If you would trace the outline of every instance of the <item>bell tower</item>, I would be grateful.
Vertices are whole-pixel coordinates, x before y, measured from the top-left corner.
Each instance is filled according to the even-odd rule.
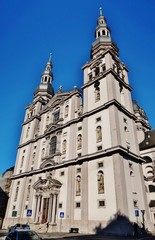
[[[41,77],[41,81],[37,89],[35,90],[34,95],[34,99],[36,99],[38,97],[42,97],[46,100],[47,99],[49,99],[54,96],[54,90],[52,86],[53,77],[52,68],[53,67],[52,62],[52,58],[51,60],[52,53],[50,53],[50,57],[46,65],[44,72],[43,72]]]
[[[54,90],[52,86],[53,77],[52,68],[52,61],[51,56],[52,54],[50,52],[50,57],[45,67],[45,69],[41,76],[41,80],[39,85],[35,91],[34,93],[34,97],[32,103],[29,104],[26,108],[25,118],[24,120],[21,138],[20,143],[21,144],[26,142],[33,138],[36,138],[41,130],[40,129],[40,112],[42,109],[47,103],[54,95]]]
[[[119,59],[119,50],[117,46],[112,39],[110,29],[108,26],[105,18],[102,14],[102,9],[100,6],[100,13],[97,21],[96,34],[96,38],[92,45],[91,50],[91,60],[83,66],[84,74],[84,83],[83,87],[84,95],[84,113],[95,112],[101,112],[107,120],[107,129],[109,126],[109,137],[111,140],[108,147],[121,146],[127,150],[125,151],[131,151],[139,156],[139,150],[137,142],[137,137],[135,131],[135,117],[133,111],[132,101],[131,96],[131,92],[132,88],[129,84],[128,77],[128,70],[124,63]]]
[[[131,95],[131,87],[128,80],[128,70],[124,63],[119,59],[119,49],[111,37],[111,32],[106,20],[102,13],[102,8],[100,8],[99,16],[97,21],[97,25],[95,33],[96,38],[91,47],[91,59],[83,66],[84,74],[84,85],[82,86],[84,94],[84,104],[83,113],[85,117],[83,121],[83,125],[85,129],[83,142],[85,143],[83,154],[93,155],[97,162],[99,158],[103,160],[103,165],[108,167],[104,173],[108,175],[105,179],[105,186],[109,180],[110,181],[111,187],[111,191],[106,193],[108,203],[112,199],[108,196],[113,192],[113,201],[109,210],[110,211],[115,208],[113,214],[118,211],[127,216],[134,222],[134,210],[137,206],[140,209],[146,209],[146,218],[149,218],[148,207],[145,201],[145,192],[141,166],[142,160],[140,156],[137,138],[135,121],[136,119],[133,110]]]

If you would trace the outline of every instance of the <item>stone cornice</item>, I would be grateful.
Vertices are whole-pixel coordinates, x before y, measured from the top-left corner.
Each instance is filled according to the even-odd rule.
[[[122,156],[123,157],[127,157],[128,159],[138,163],[141,164],[146,161],[139,155],[137,155],[123,147],[118,145],[101,151],[97,151],[97,152],[91,154],[83,155],[80,157],[75,158],[70,160],[59,163],[55,165],[49,166],[41,169],[36,169],[31,171],[18,174],[12,176],[11,179],[16,179],[20,178],[27,177],[38,174],[43,173],[54,170],[58,169],[63,168],[74,165],[81,164],[86,161],[93,161],[93,160],[105,157],[113,156],[114,154],[118,154]]]
[[[36,115],[35,115],[31,117],[24,122],[23,122],[22,126],[23,126],[29,123],[35,119],[41,120],[40,116]]]
[[[57,131],[59,131],[73,124],[80,122],[85,118],[89,117],[89,116],[101,111],[108,108],[113,105],[120,111],[128,116],[128,117],[134,119],[132,120],[136,120],[137,119],[135,115],[131,113],[121,105],[118,101],[114,100],[112,100],[108,102],[99,107],[88,112],[82,114],[77,118],[71,120],[64,124],[59,125],[55,125],[55,127],[49,131],[48,129],[47,133],[45,130],[44,134],[40,135],[35,138],[28,141],[23,144],[19,145],[18,148],[24,147],[25,146],[31,143],[33,143]]]
[[[130,91],[132,91],[132,87],[120,78],[116,72],[111,68],[109,68],[109,69],[99,74],[98,76],[94,77],[94,79],[88,82],[81,87],[83,89],[87,87],[88,87],[93,84],[97,81],[100,80],[105,77],[109,74],[112,74],[118,82],[122,84],[124,87]]]

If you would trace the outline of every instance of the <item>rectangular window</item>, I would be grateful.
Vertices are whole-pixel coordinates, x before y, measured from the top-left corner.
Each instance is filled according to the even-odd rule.
[[[28,205],[25,205],[25,209],[28,209]]]
[[[105,200],[99,200],[98,203],[98,207],[105,207]]]
[[[17,215],[17,211],[12,211],[12,217],[16,217]]]
[[[60,174],[60,176],[64,176],[64,171],[61,171]]]
[[[134,208],[138,208],[138,201],[136,200],[133,201]]]
[[[103,166],[103,162],[99,162],[98,164],[98,168],[104,167]]]
[[[97,117],[99,118],[96,118],[96,122],[97,122],[101,121],[101,117]]]
[[[14,205],[13,205],[13,209],[14,211],[16,206]]]
[[[79,128],[78,126],[78,131],[82,130],[82,126],[80,126]]]
[[[80,208],[81,206],[80,202],[76,202],[76,208]]]
[[[98,151],[102,150],[102,146],[98,146],[97,149]]]
[[[78,157],[81,157],[81,153],[80,154],[79,152]]]
[[[59,203],[59,208],[62,208],[62,203]]]
[[[81,168],[77,168],[77,173],[80,173],[81,172]]]

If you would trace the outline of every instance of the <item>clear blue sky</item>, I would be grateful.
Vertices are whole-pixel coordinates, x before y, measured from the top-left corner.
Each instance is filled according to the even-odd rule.
[[[83,80],[83,73],[81,69],[85,62],[90,60],[90,51],[91,45],[94,40],[94,35],[97,19],[99,15],[99,7],[102,3],[103,10],[103,14],[106,18],[112,33],[112,38],[117,44],[120,50],[120,58],[129,67],[129,78],[130,84],[133,88],[133,97],[145,110],[149,119],[152,128],[155,128],[155,109],[154,105],[155,87],[155,63],[154,59],[155,55],[155,0],[80,0],[76,1],[66,0],[9,0],[0,0],[0,73],[1,85],[0,90],[1,100],[0,137],[0,173],[14,165],[21,132],[21,125],[23,121],[25,112],[24,108],[32,101],[35,88],[39,85],[41,73],[43,72],[51,50],[53,54],[52,58],[53,64],[54,81],[53,84],[56,93],[61,83],[64,91],[72,89],[74,85],[81,87]]]

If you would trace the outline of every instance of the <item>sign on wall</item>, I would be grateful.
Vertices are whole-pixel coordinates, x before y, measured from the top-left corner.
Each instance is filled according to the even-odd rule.
[[[32,211],[33,210],[29,209],[28,208],[26,216],[28,217],[32,216]]]
[[[60,212],[60,218],[64,218],[64,212]]]

